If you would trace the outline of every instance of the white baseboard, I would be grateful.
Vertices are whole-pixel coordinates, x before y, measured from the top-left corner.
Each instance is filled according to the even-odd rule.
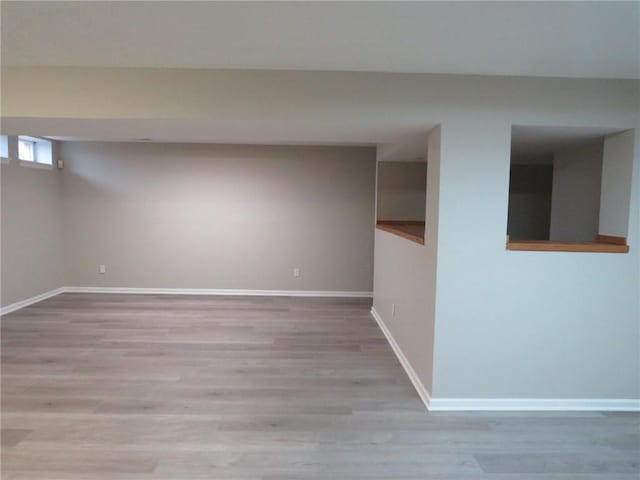
[[[602,411],[613,412],[617,411],[630,412],[640,412],[640,399],[570,399],[506,398],[431,398],[430,411],[586,411],[595,412]]]
[[[376,310],[372,306],[371,310],[371,314],[382,331],[395,354],[408,376],[422,401],[428,410],[432,410],[430,406],[432,401],[430,394],[424,385],[423,385],[415,371],[395,340],[393,336]]]
[[[5,315],[16,311],[28,306],[39,302],[49,298],[65,292],[65,287],[61,287],[21,301],[8,305],[4,307],[0,308],[0,315]]]
[[[223,289],[187,289],[165,288],[129,288],[107,287],[62,287],[0,308],[0,315],[5,315],[62,293],[99,293],[122,294],[160,294],[183,295],[210,295],[219,296],[223,295],[246,296],[281,296],[304,297],[327,297],[350,298],[372,298],[374,292],[356,291],[331,291],[257,290]]]
[[[321,291],[299,290],[256,290],[234,289],[193,289],[171,288],[129,288],[107,287],[65,287],[65,292],[70,293],[103,293],[126,294],[157,294],[186,295],[223,295],[246,296],[282,296],[305,297],[324,297],[359,298],[372,298],[374,292],[368,291]]]

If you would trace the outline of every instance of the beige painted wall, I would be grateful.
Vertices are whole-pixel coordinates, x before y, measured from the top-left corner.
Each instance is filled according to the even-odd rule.
[[[427,154],[428,164],[415,164],[425,168],[422,178],[427,181],[426,196],[422,196],[423,208],[423,220],[426,216],[425,244],[421,245],[382,230],[376,230],[374,261],[374,309],[383,321],[427,392],[432,395],[434,364],[434,347],[436,280],[438,233],[438,213],[440,154],[440,144],[441,128],[436,126],[429,134]],[[384,163],[378,162],[378,175],[380,175],[380,167]]]
[[[373,148],[234,146],[228,145],[65,142],[61,146],[61,156],[65,162],[63,173],[63,199],[67,257],[65,279],[68,286],[350,291],[372,291],[375,153]],[[107,274],[98,274],[99,264],[106,264]],[[293,267],[301,268],[301,277],[293,278]]]
[[[436,288],[429,281],[429,255],[426,247],[396,235],[380,230],[376,230],[374,282],[374,308],[387,327],[396,342],[429,393],[431,394],[433,366],[433,295],[429,288]]]
[[[634,145],[634,137],[636,132],[632,129],[622,133],[607,136],[604,140],[602,164],[602,175],[599,222],[599,233],[603,234],[627,237],[629,231],[630,215],[630,203],[633,173]]]
[[[377,212],[377,220],[401,220],[424,221],[425,213],[427,170],[426,162],[378,162],[378,171]]]
[[[58,169],[51,169],[20,166],[15,159],[1,167],[1,287],[0,298],[3,307],[47,292],[63,286],[63,247],[61,221],[60,175]]]
[[[601,185],[603,158],[603,142],[599,141],[591,144],[555,152],[554,157],[554,166],[551,207],[550,240],[561,241],[593,241],[598,233],[600,209]]]

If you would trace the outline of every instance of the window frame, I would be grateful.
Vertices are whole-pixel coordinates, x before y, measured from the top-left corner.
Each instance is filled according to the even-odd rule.
[[[36,153],[36,141],[31,139],[28,137],[18,137],[18,158],[20,161],[31,162],[37,162]],[[28,146],[29,148],[30,158],[23,158],[22,153],[22,146]]]
[[[50,139],[26,135],[19,135],[17,138],[17,155],[20,166],[26,166],[32,168],[36,168],[50,170],[54,169],[54,142]],[[31,160],[20,158],[19,149],[20,151],[20,142],[29,142],[32,144],[33,160]],[[50,163],[39,158],[38,149],[39,144],[45,144],[48,146],[50,153]]]
[[[10,161],[10,136],[4,135],[0,135],[0,160],[1,164],[8,164]]]

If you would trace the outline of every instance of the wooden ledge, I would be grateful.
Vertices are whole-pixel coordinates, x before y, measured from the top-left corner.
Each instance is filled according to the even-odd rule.
[[[542,251],[565,252],[580,252],[603,253],[629,253],[629,247],[626,242],[626,238],[606,235],[598,235],[595,242],[571,242],[524,240],[509,240],[508,237],[506,246],[508,250],[521,251]]]
[[[596,237],[596,243],[602,243],[620,245],[627,245],[627,241],[626,237],[607,235],[598,234]]]
[[[405,221],[383,220],[379,220],[376,224],[376,228],[399,236],[416,243],[424,245],[424,240],[425,222],[415,221]]]

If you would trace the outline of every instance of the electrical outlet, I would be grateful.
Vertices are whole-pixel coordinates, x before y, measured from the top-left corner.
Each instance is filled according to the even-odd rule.
[[[102,264],[100,266],[99,264],[98,272],[101,274],[105,274],[106,272],[106,265]]]
[[[300,269],[296,267],[296,268],[293,269],[293,276],[297,278],[298,277],[300,277]]]
[[[395,317],[396,313],[396,307],[395,303],[392,303],[392,306],[391,311],[392,317]]]

